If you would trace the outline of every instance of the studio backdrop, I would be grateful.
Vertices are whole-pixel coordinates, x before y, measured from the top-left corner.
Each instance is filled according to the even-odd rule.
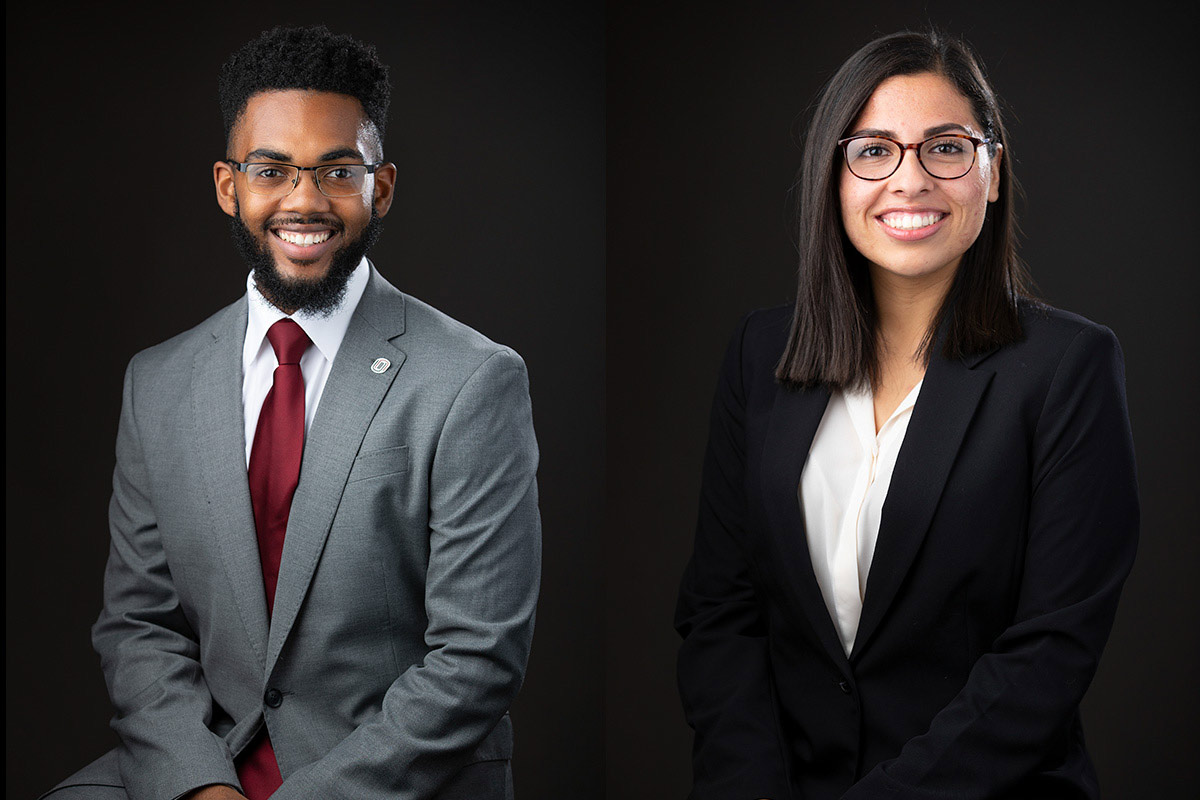
[[[6,357],[6,790],[30,798],[114,745],[110,707],[88,631],[100,608],[113,451],[124,366],[134,353],[198,323],[243,293],[245,272],[213,196],[210,164],[225,154],[216,95],[216,70],[234,48],[274,24],[319,22],[377,45],[395,84],[384,155],[399,166],[398,195],[372,257],[388,281],[521,352],[528,365],[538,439],[545,559],[537,626],[526,684],[514,708],[516,793],[522,798],[682,798],[690,785],[690,743],[675,685],[673,607],[694,531],[707,418],[720,359],[736,322],[751,309],[790,303],[796,276],[787,197],[799,163],[798,132],[818,91],[849,54],[877,35],[932,24],[973,44],[1004,103],[1015,171],[1024,186],[1022,251],[1042,299],[1111,327],[1123,344],[1142,505],[1142,541],[1104,658],[1082,708],[1087,737],[1106,798],[1174,797],[1194,789],[1200,616],[1196,437],[1197,279],[1189,131],[1198,130],[1192,5],[1149,2],[1108,17],[1091,4],[919,2],[568,3],[500,2],[205,3],[119,14],[91,4],[27,4],[7,10]]]
[[[1087,3],[876,2],[758,2],[733,4],[621,3],[608,9],[607,514],[606,772],[609,798],[682,797],[690,785],[689,732],[675,688],[673,610],[697,519],[701,462],[718,368],[735,325],[749,310],[792,303],[797,255],[789,236],[789,189],[800,163],[799,134],[820,88],[850,54],[879,35],[933,25],[974,45],[1002,102],[1010,137],[1004,149],[1028,195],[1020,208],[1023,255],[1043,300],[1111,327],[1123,345],[1142,506],[1142,539],[1109,643],[1081,712],[1105,798],[1175,797],[1194,792],[1200,616],[1196,436],[1198,259],[1188,131],[1196,130],[1196,12],[1194,4],[1148,2],[1112,15]]]
[[[32,798],[116,744],[108,725],[112,712],[88,631],[100,611],[102,574],[108,548],[107,509],[123,371],[133,354],[195,325],[245,292],[246,270],[213,195],[212,162],[226,156],[216,90],[219,65],[241,44],[276,24],[323,24],[376,46],[394,85],[384,156],[398,165],[397,197],[371,258],[390,283],[518,351],[527,363],[541,458],[539,479],[544,538],[543,585],[526,684],[512,711],[516,733],[514,783],[526,797],[599,797],[602,765],[602,670],[600,555],[603,474],[604,178],[603,8],[598,4],[503,2],[286,2],[106,5],[47,3],[9,4],[7,15],[7,150],[10,167],[6,184],[6,491],[6,788],[9,797]]]

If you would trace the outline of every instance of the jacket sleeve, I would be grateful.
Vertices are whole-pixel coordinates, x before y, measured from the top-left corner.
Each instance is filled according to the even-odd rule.
[[[933,720],[926,733],[907,742],[898,757],[878,765],[844,795],[844,800],[884,798],[981,798],[998,796],[1036,772],[1054,740],[1069,723],[1093,677],[1115,615],[1119,594],[1134,561],[1139,519],[1133,448],[1125,396],[1123,360],[1115,337],[1105,327],[1083,327],[1065,351],[1052,380],[1035,431],[1031,455],[1032,481],[1025,560],[1014,622],[973,666],[963,690]]]
[[[277,800],[346,798],[403,800],[430,798],[464,763],[507,712],[522,683],[531,644],[540,579],[541,537],[535,478],[538,460],[525,366],[514,352],[502,349],[488,358],[466,381],[444,420],[430,474],[429,556],[425,593],[427,654],[422,663],[403,672],[388,689],[378,711],[320,759],[289,775],[273,797]]]
[[[692,800],[751,800],[789,797],[769,673],[766,623],[743,549],[746,523],[744,418],[746,404],[741,353],[748,317],[731,342],[722,368],[712,410],[708,444],[703,467],[701,496],[693,555],[683,577],[674,624],[683,640],[678,656],[678,683],[687,722],[694,730]]]
[[[135,800],[169,800],[200,786],[213,783],[238,784],[231,754],[223,739],[210,730],[214,706],[200,666],[198,639],[185,617],[168,566],[149,493],[149,483],[136,411],[136,357],[127,368],[117,442],[110,519],[111,541],[104,582],[104,607],[93,629],[93,645],[99,654],[115,713],[111,724],[121,740],[118,750],[120,770],[129,797]]]

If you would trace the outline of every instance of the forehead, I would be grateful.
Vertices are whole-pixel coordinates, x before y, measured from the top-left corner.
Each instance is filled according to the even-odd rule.
[[[981,127],[967,98],[944,76],[932,73],[894,76],[883,81],[875,90],[851,128],[855,130],[867,128],[889,130],[907,135],[916,135],[928,128],[947,123],[954,123],[978,131]]]
[[[306,90],[279,90],[261,92],[251,96],[231,133],[231,144],[237,156],[258,148],[273,150],[298,157],[317,151],[323,153],[339,147],[351,147],[357,149],[365,156],[379,144],[375,127],[366,116],[360,102],[354,97],[335,93]]]

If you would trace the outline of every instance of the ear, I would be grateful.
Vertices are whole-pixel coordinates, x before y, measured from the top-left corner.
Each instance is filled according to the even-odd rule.
[[[218,161],[213,164],[213,173],[217,202],[221,209],[228,215],[232,217],[237,217],[237,201],[234,186],[233,168],[224,161]]]
[[[397,169],[395,163],[387,162],[375,170],[374,177],[373,205],[377,216],[381,218],[387,214],[394,198],[394,191],[397,174]]]
[[[995,154],[990,160],[990,176],[988,198],[988,202],[996,202],[999,198],[1000,176],[1000,164],[1003,153],[1003,146],[1000,144],[995,144]]]

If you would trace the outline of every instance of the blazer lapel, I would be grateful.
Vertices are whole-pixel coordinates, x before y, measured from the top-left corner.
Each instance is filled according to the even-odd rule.
[[[299,482],[292,503],[282,556],[267,651],[266,670],[270,674],[303,602],[321,554],[351,468],[369,424],[405,360],[405,353],[389,341],[405,332],[403,296],[379,276],[372,265],[370,280],[335,358],[305,444]],[[392,363],[381,373],[371,367],[381,356]]]
[[[893,475],[881,514],[881,524],[864,597],[864,602],[852,656],[860,652],[875,632],[893,600],[925,537],[952,466],[979,402],[994,375],[994,371],[970,368],[988,355],[982,354],[964,362],[935,356],[930,363],[894,468]]]
[[[232,596],[259,664],[265,662],[268,621],[258,545],[246,471],[244,420],[242,404],[242,355],[247,319],[247,304],[244,298],[225,310],[211,329],[212,341],[198,351],[194,358],[192,392],[195,447],[206,489],[212,527],[230,583]]]
[[[779,387],[770,415],[762,459],[762,470],[766,513],[772,535],[768,536],[774,555],[783,568],[782,588],[805,613],[822,646],[838,665],[848,670],[847,659],[816,579],[809,552],[805,525],[798,494],[801,476],[813,439],[831,396],[826,388],[794,391]]]

